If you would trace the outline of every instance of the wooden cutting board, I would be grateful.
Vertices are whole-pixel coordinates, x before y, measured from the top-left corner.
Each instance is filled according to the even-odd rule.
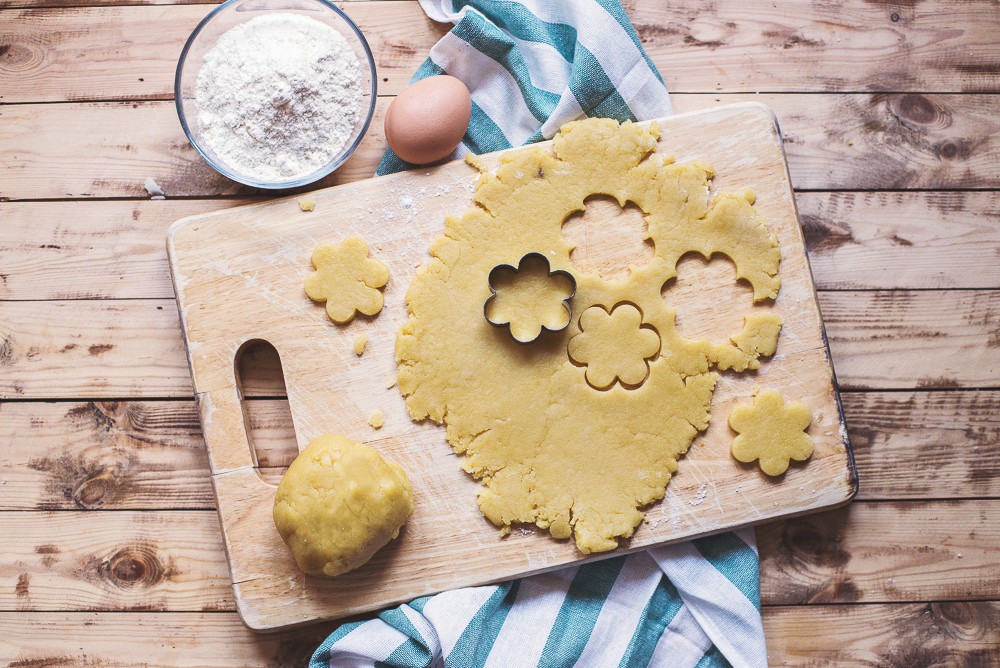
[[[545,532],[515,529],[506,539],[479,512],[474,501],[478,485],[462,469],[439,426],[411,422],[397,388],[386,388],[395,377],[394,346],[396,334],[407,317],[404,295],[432,240],[442,233],[445,214],[459,214],[468,207],[477,171],[459,162],[312,192],[314,212],[300,211],[298,196],[182,219],[171,228],[168,239],[170,261],[238,608],[250,629],[267,630],[372,610],[442,590],[499,581],[586,560],[571,541],[555,541]],[[713,398],[711,425],[682,460],[662,502],[654,505],[631,541],[617,551],[589,557],[600,558],[843,504],[857,491],[857,480],[778,130],[772,112],[762,105],[744,104],[662,119],[659,151],[674,155],[678,162],[698,159],[716,168],[713,190],[755,191],[756,205],[780,240],[782,289],[773,307],[784,322],[777,353],[754,374],[723,373]],[[333,580],[302,575],[276,531],[271,516],[275,487],[259,478],[243,412],[234,361],[247,342],[269,341],[279,351],[299,449],[321,433],[339,433],[372,446],[407,469],[414,488],[416,509],[403,534],[362,568]],[[747,402],[755,386],[766,386],[808,406],[815,418],[809,432],[817,445],[812,459],[777,481],[733,460],[728,451],[734,435],[725,422],[733,404]],[[338,327],[302,292],[314,246],[360,235],[392,272],[381,315]],[[717,297],[712,289],[688,291],[682,301],[670,303],[685,313],[709,312]],[[591,232],[590,245],[604,236],[611,249],[622,236],[612,223]],[[367,422],[374,409],[384,411],[386,425],[377,432]],[[369,348],[361,358],[353,352],[353,340],[364,332]],[[483,157],[492,169],[500,153]]]

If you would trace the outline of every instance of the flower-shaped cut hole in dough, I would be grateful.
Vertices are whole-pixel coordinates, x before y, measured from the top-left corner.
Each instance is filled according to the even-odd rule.
[[[388,283],[389,273],[386,265],[377,259],[370,257],[367,243],[359,237],[349,237],[340,244],[319,244],[312,253],[312,263],[315,269],[305,280],[305,291],[309,298],[318,302],[326,301],[326,310],[331,320],[338,324],[349,323],[358,312],[370,316],[376,315],[383,308],[384,300],[380,289]]]
[[[626,389],[635,389],[644,382],[649,372],[649,361],[659,353],[661,343],[659,335],[653,327],[643,324],[641,311],[630,302],[615,305],[610,312],[601,306],[594,306],[584,311],[580,319],[581,333],[571,339],[568,346],[568,353],[573,362],[586,367],[585,376],[589,385],[599,390],[609,390],[618,380]]]
[[[548,258],[538,253],[529,253],[521,258],[516,268],[510,265],[499,265],[491,270],[488,279],[491,295],[484,304],[484,314],[488,321],[495,326],[508,328],[513,338],[520,343],[528,343],[538,338],[542,330],[559,331],[567,327],[571,318],[570,300],[575,294],[576,284],[571,274],[563,270],[552,271]]]
[[[762,471],[769,476],[780,476],[787,470],[790,460],[804,461],[812,455],[814,448],[813,441],[805,432],[811,422],[811,414],[804,405],[797,403],[786,403],[778,391],[766,390],[757,394],[751,405],[741,405],[734,408],[729,415],[729,426],[738,433],[731,447],[732,456],[741,462],[748,463],[758,460]]]

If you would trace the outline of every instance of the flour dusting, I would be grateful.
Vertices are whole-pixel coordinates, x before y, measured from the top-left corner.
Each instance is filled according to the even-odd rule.
[[[689,501],[690,506],[697,506],[702,504],[705,500],[709,494],[708,487],[707,483],[702,483],[698,489],[696,493],[695,498]]]
[[[335,29],[315,19],[291,13],[277,13],[257,17],[226,31],[206,54],[197,78],[196,97],[202,140],[226,166],[241,175],[264,181],[288,181],[305,176],[327,165],[348,142],[361,116],[361,64],[345,38]]]

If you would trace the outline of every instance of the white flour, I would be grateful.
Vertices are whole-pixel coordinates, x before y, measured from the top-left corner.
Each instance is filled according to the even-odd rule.
[[[330,162],[348,142],[361,114],[361,65],[346,39],[334,29],[310,17],[288,13],[262,15],[226,31],[206,54],[197,78],[196,97],[202,141],[228,168],[241,175],[264,181],[288,181],[310,174]]]

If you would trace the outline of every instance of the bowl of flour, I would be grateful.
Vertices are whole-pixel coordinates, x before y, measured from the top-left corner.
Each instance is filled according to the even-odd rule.
[[[345,13],[325,0],[228,0],[210,13],[195,29],[181,53],[175,79],[175,101],[182,128],[195,149],[209,165],[232,180],[251,186],[268,189],[294,188],[319,181],[343,164],[358,147],[373,117],[377,82],[373,55],[362,33]]]

